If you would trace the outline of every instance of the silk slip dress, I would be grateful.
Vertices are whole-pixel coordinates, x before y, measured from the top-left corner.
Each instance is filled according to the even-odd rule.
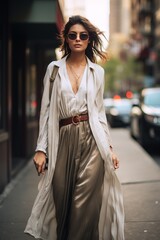
[[[77,125],[70,124],[60,128],[60,135],[57,159],[54,176],[53,177],[53,196],[56,210],[57,230],[57,240],[99,240],[99,235],[98,228],[100,212],[102,200],[102,193],[104,173],[104,164],[91,131],[88,120],[80,123]],[[60,119],[67,118],[79,114],[87,113],[87,97],[86,80],[88,68],[88,64],[85,68],[78,91],[74,94],[67,72],[66,65],[65,63],[63,71],[64,75],[61,80],[60,115]]]

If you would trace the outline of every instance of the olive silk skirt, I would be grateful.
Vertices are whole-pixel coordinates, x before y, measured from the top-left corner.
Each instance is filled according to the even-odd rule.
[[[57,240],[99,240],[99,234],[98,227],[102,198],[104,171],[104,164],[91,131],[88,121],[84,121],[75,126],[76,125],[71,124],[60,128],[60,135],[57,159],[55,171],[53,178],[53,195],[56,209],[57,231]]]

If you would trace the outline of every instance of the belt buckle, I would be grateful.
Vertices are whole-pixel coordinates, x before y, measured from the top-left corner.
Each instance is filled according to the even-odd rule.
[[[72,124],[74,125],[78,125],[80,122],[80,116],[78,115],[76,115],[72,117]],[[78,120],[79,121],[75,122],[76,118]]]

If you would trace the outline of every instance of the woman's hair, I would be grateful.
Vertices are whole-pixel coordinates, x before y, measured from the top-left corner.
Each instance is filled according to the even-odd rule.
[[[75,16],[70,17],[68,22],[65,25],[60,35],[61,44],[60,48],[63,54],[62,58],[63,57],[64,57],[69,54],[70,54],[71,51],[68,44],[66,40],[68,33],[71,27],[76,24],[80,24],[81,25],[85,28],[89,35],[89,42],[85,53],[88,58],[93,62],[96,62],[96,56],[98,56],[102,59],[105,60],[107,57],[107,53],[102,50],[102,40],[100,37],[101,34],[104,38],[105,37],[103,33],[96,27],[86,18],[79,15],[75,15]]]

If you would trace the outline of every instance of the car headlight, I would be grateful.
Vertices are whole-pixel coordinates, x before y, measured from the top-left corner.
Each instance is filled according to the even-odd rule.
[[[116,108],[112,108],[110,111],[110,114],[114,116],[117,116],[119,113],[117,109]]]
[[[153,124],[160,125],[160,117],[154,117],[153,121],[155,123]]]
[[[146,121],[147,121],[156,125],[160,125],[160,117],[148,115],[145,115],[145,117]]]

